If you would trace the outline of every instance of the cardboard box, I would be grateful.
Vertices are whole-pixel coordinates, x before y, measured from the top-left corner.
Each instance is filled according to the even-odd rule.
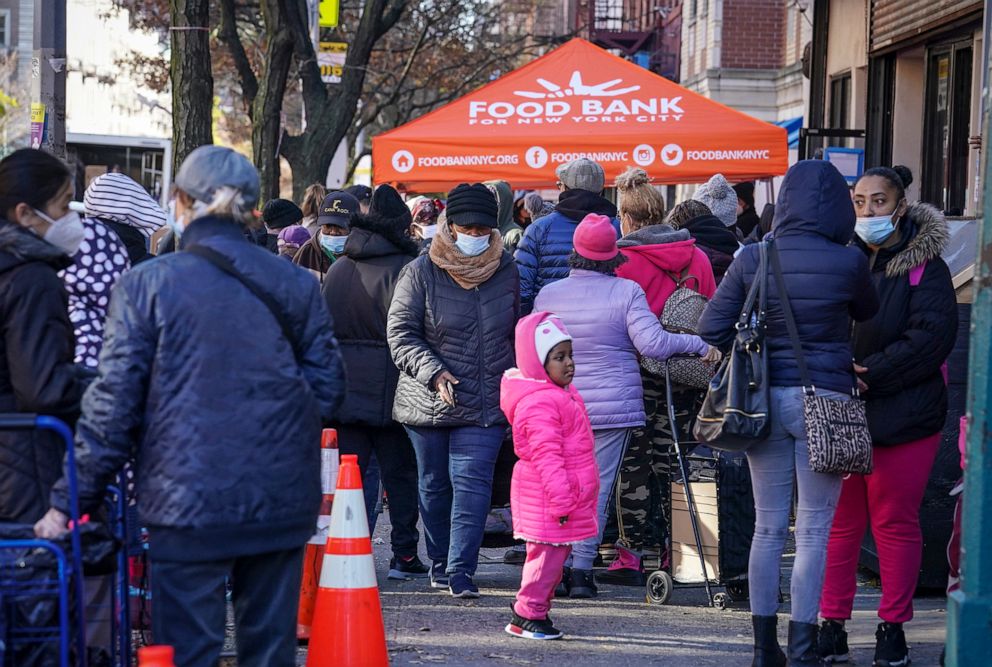
[[[681,583],[702,583],[704,579],[703,569],[700,563],[686,498],[681,483],[672,483],[672,573],[675,580]],[[712,581],[719,580],[719,525],[716,484],[712,482],[692,482],[691,487],[695,504],[697,521],[706,567],[706,574]]]

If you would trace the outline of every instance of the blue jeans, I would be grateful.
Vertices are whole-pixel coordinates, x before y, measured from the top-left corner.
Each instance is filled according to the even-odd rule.
[[[621,463],[633,432],[632,428],[594,430],[595,457],[599,471],[600,486],[597,504],[597,520],[599,531],[597,536],[574,545],[572,551],[572,567],[581,570],[591,570],[602,539],[607,517],[608,507],[613,494]]]
[[[505,426],[440,428],[405,426],[416,454],[419,477],[420,510],[424,528],[428,556],[432,561],[446,563],[447,574],[462,573],[474,575],[490,506],[494,468],[505,433]]]
[[[756,513],[756,522],[749,562],[750,603],[752,614],[760,616],[774,616],[778,609],[781,559],[788,533],[793,494],[793,479],[798,480],[798,501],[795,532],[796,556],[791,581],[791,620],[803,623],[816,623],[825,571],[828,539],[842,484],[841,475],[815,473],[810,470],[802,401],[802,389],[798,387],[771,387],[771,432],[766,440],[755,443],[746,452],[751,473]],[[848,397],[834,392],[818,390],[818,394],[841,400]]]

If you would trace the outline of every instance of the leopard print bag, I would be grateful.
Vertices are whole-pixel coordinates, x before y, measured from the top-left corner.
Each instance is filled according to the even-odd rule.
[[[687,268],[678,275],[666,272],[675,284],[676,288],[666,301],[659,319],[662,326],[667,332],[683,334],[698,334],[698,324],[708,301],[698,290],[699,279],[689,273]],[[675,385],[707,390],[719,364],[705,362],[697,356],[680,356],[667,359],[670,381]],[[653,375],[664,378],[666,361],[642,356],[640,362],[642,368]],[[698,289],[693,289],[687,284],[694,280]]]
[[[810,467],[813,472],[837,474],[868,474],[872,472],[872,440],[868,427],[865,403],[858,397],[852,383],[852,397],[846,400],[839,400],[818,394],[809,379],[808,370],[800,343],[797,329],[783,278],[777,251],[771,243],[768,248],[775,276],[781,307],[800,372],[804,390],[803,403]]]

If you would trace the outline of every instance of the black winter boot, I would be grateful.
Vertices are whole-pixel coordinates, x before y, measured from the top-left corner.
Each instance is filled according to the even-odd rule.
[[[788,635],[788,655],[790,667],[825,667],[826,663],[823,662],[818,652],[818,626],[814,623],[803,623],[790,621]]]
[[[754,642],[754,658],[751,667],[786,667],[787,659],[778,642],[777,631],[777,616],[760,616],[752,615],[752,619]]]

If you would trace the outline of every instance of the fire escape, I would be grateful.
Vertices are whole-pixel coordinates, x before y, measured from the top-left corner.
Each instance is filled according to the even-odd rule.
[[[587,0],[589,35],[592,42],[604,48],[618,52],[624,57],[654,72],[673,80],[678,80],[678,59],[680,36],[682,0]]]

